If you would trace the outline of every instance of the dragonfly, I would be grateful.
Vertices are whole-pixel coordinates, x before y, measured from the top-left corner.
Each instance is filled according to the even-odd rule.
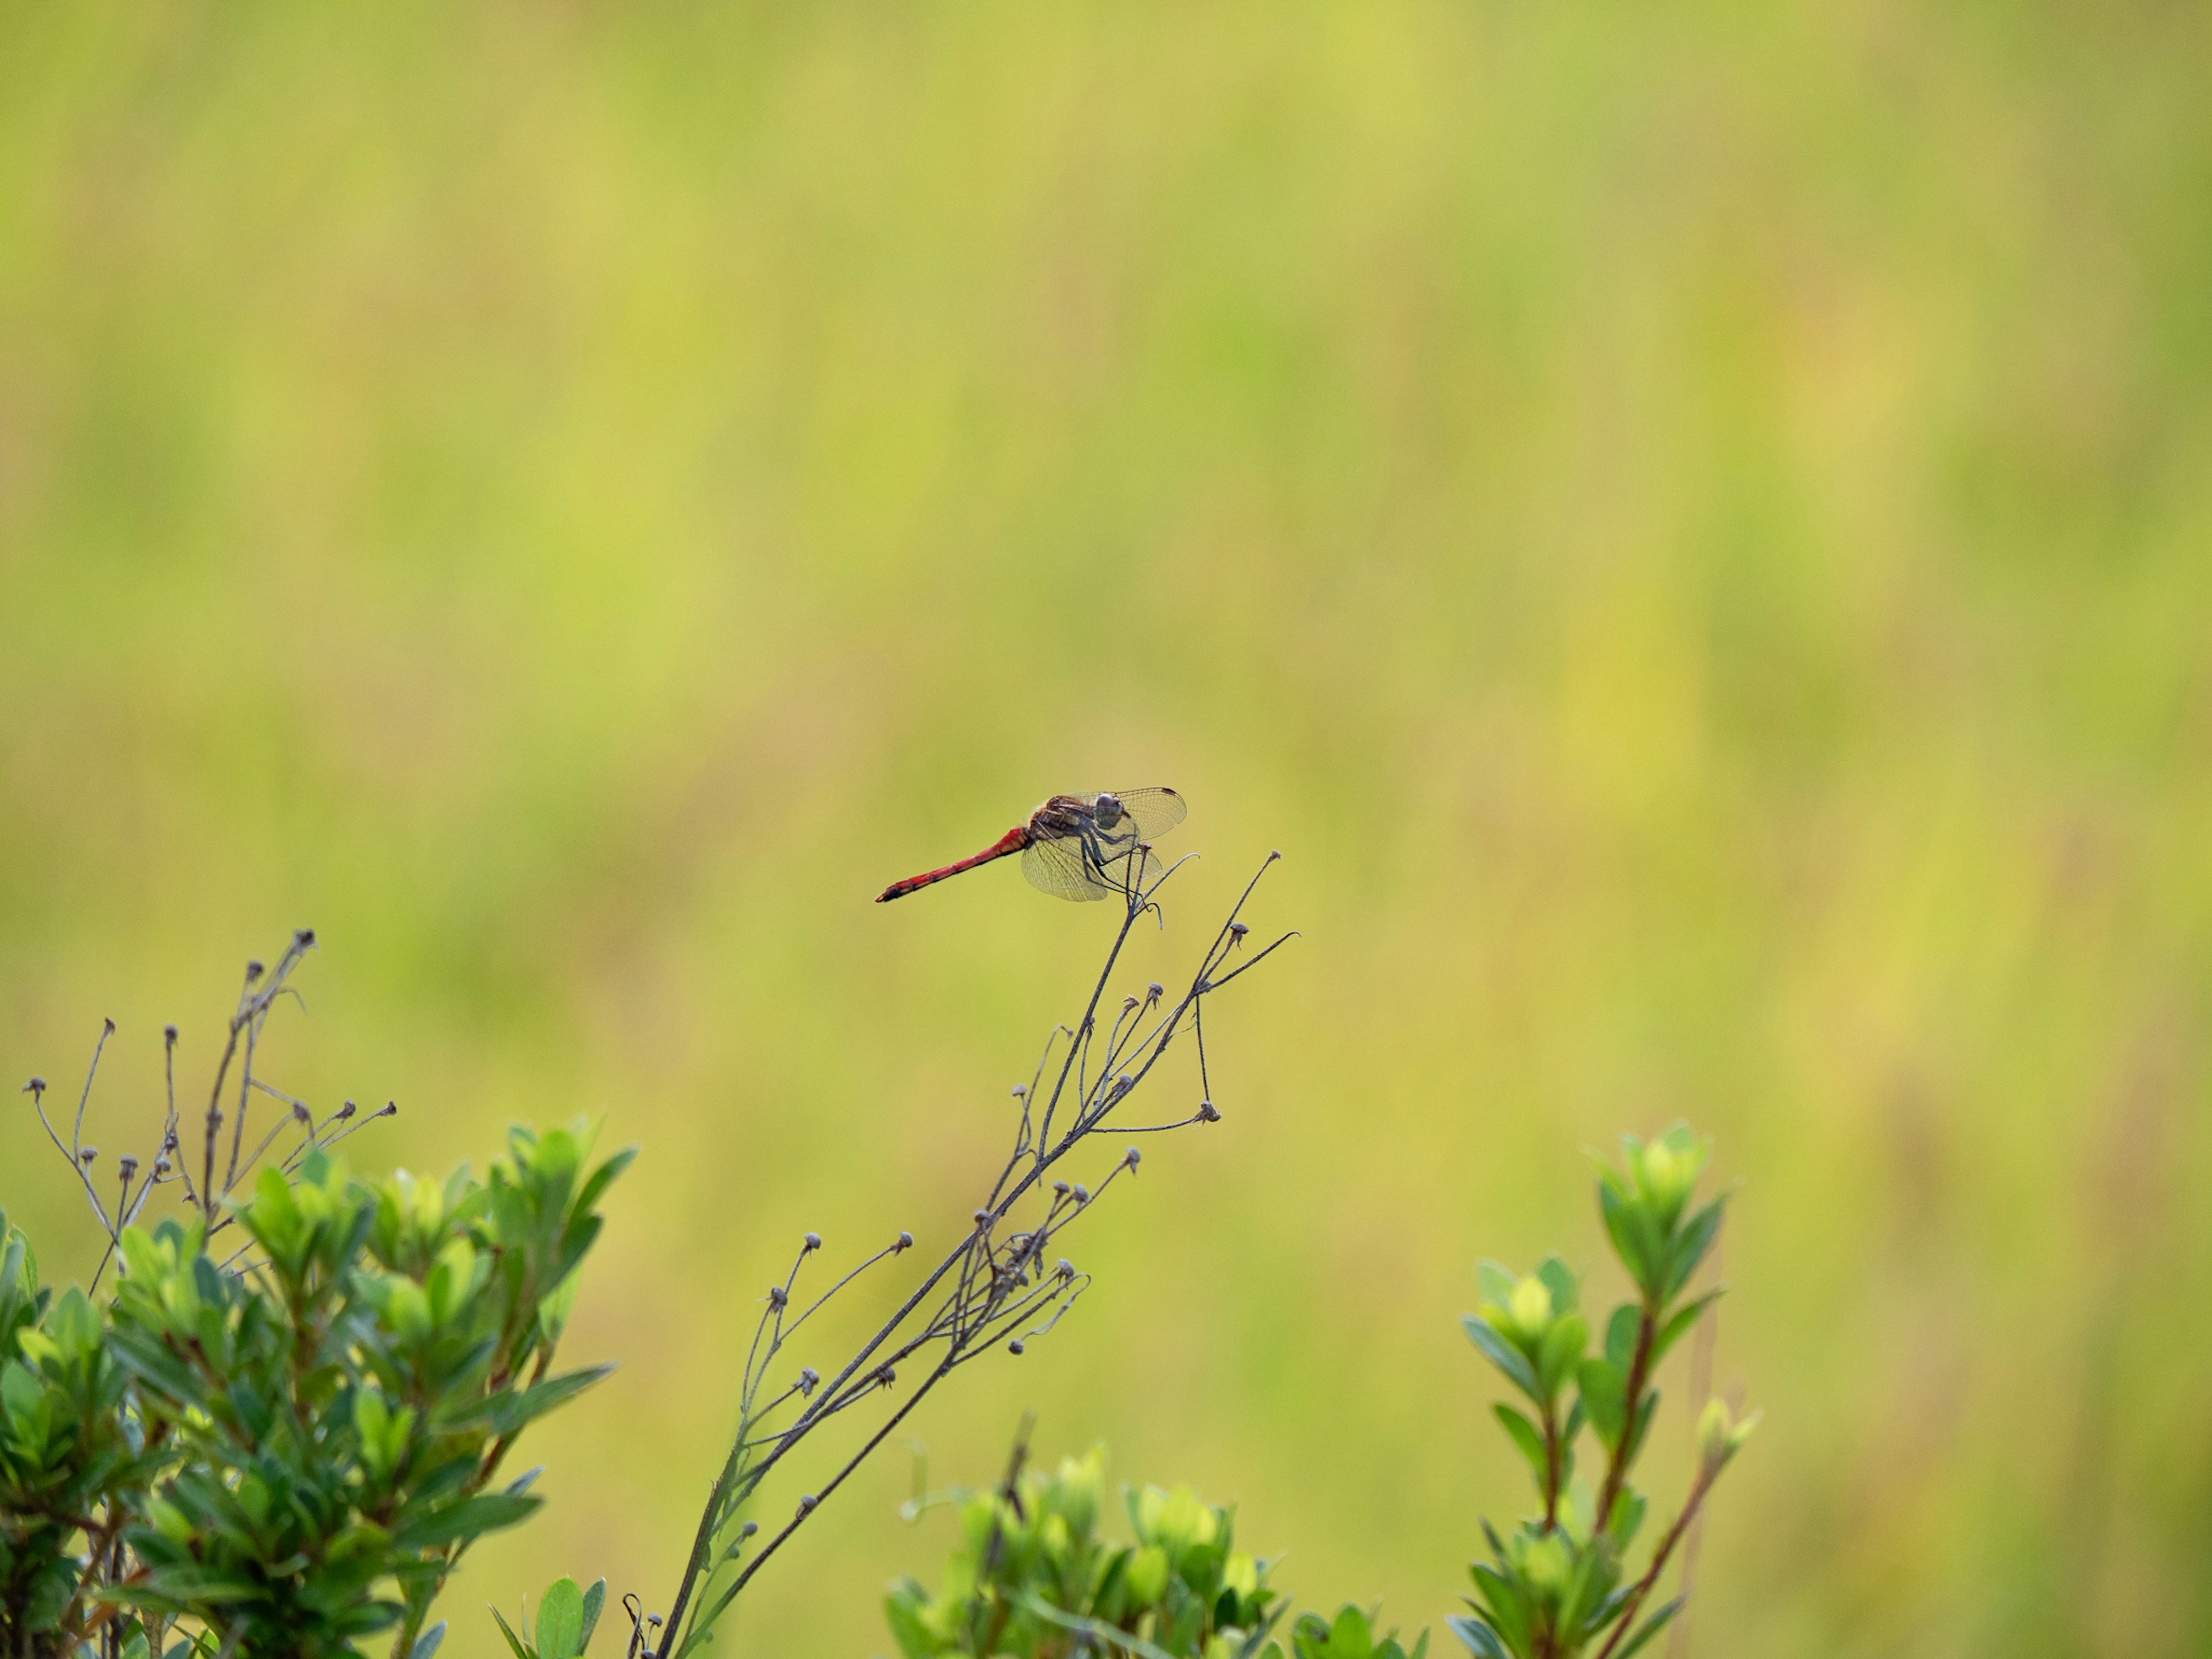
[[[970,858],[894,883],[878,896],[878,903],[902,897],[949,878],[1019,853],[1024,878],[1041,891],[1073,902],[1090,902],[1127,894],[1141,885],[1155,866],[1150,843],[1183,820],[1187,810],[1184,799],[1175,789],[1162,787],[1051,797],[992,845]]]

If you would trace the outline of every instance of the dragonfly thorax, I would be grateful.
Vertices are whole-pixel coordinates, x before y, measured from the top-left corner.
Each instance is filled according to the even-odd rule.
[[[1096,797],[1091,805],[1092,816],[1099,828],[1108,830],[1115,828],[1122,816],[1122,806],[1118,798],[1109,793],[1102,793]]]

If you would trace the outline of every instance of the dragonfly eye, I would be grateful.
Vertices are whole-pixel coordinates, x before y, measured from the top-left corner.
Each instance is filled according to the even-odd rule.
[[[1118,799],[1110,793],[1102,792],[1093,802],[1093,816],[1101,827],[1111,829],[1117,823],[1121,815],[1122,809]]]

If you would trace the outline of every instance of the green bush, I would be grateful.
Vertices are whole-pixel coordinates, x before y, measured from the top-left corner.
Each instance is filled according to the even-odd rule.
[[[443,1626],[423,1630],[431,1600],[471,1542],[532,1512],[531,1475],[501,1481],[502,1463],[526,1425],[605,1375],[606,1367],[551,1373],[576,1270],[599,1232],[598,1202],[630,1154],[586,1169],[590,1136],[581,1125],[539,1135],[518,1128],[482,1183],[461,1169],[442,1185],[400,1176],[364,1184],[321,1150],[307,1150],[292,1173],[264,1169],[248,1199],[228,1206],[246,1237],[226,1261],[210,1252],[205,1212],[119,1231],[124,1273],[112,1304],[41,1288],[27,1242],[9,1228],[0,1285],[0,1634],[10,1656],[165,1650],[165,1637],[236,1655],[338,1656],[368,1636],[395,1632],[394,1653],[428,1659]]]

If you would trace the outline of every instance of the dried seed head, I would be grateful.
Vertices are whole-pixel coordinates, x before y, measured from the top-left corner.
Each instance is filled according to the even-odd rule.
[[[758,1532],[758,1522],[748,1519],[741,1527],[739,1534],[740,1540],[750,1538]]]
[[[1164,994],[1164,986],[1158,982],[1155,981],[1148,984],[1147,989],[1148,1000],[1157,1002]]]
[[[978,1208],[973,1213],[973,1221],[979,1228],[988,1224],[992,1218],[992,1213],[988,1209]]]
[[[42,1095],[47,1085],[46,1080],[42,1076],[33,1075],[25,1084],[21,1091],[31,1093],[34,1098],[34,1103]]]
[[[304,1103],[295,1103],[292,1109],[292,1115],[295,1120],[303,1124],[312,1123],[312,1114]]]
[[[166,1156],[157,1157],[153,1168],[153,1173],[156,1179],[166,1177],[171,1170],[171,1160]]]
[[[302,949],[313,948],[316,942],[316,935],[313,928],[303,928],[296,931],[294,937],[294,943],[296,947]]]
[[[372,1116],[378,1118],[395,1115],[398,1109],[395,1101],[386,1101],[388,1102]]]
[[[1075,1201],[1079,1206],[1089,1202],[1091,1194],[1085,1187],[1078,1183],[1071,1190]]]
[[[1070,1261],[1063,1257],[1056,1262],[1054,1271],[1057,1276],[1062,1279],[1072,1279],[1075,1274],[1076,1271]]]
[[[1139,999],[1133,994],[1125,995],[1122,1005],[1124,1013],[1135,1011],[1139,1006]]]
[[[110,1018],[104,1018],[103,1022],[104,1031],[112,1035],[117,1029],[115,1022]]]
[[[1229,930],[1234,943],[1241,943],[1249,931],[1249,927],[1240,921],[1231,922]]]
[[[798,1506],[798,1513],[802,1516],[808,1514],[817,1507],[819,1499],[813,1494],[805,1494],[800,1498]]]
[[[1126,1150],[1124,1162],[1133,1171],[1141,1161],[1141,1153],[1138,1148],[1133,1146]]]
[[[768,1301],[771,1310],[780,1310],[787,1305],[787,1294],[781,1286],[771,1285],[768,1292]]]
[[[98,1156],[96,1147],[90,1146],[84,1146],[77,1153],[78,1161],[83,1165],[88,1168]]]
[[[138,1159],[134,1156],[126,1154],[118,1159],[118,1170],[121,1179],[126,1185],[135,1175],[138,1166]]]
[[[1052,1184],[1052,1190],[1056,1195],[1064,1196],[1070,1192],[1069,1183],[1063,1180],[1056,1179]]]
[[[179,1039],[179,1029],[175,1024],[172,1023],[165,1025],[164,1030],[165,1043],[173,1046]]]
[[[878,1376],[880,1382],[887,1387],[896,1382],[896,1372],[892,1367],[887,1364],[878,1368]]]
[[[1011,1092],[1012,1098],[1018,1099],[1025,1098],[1029,1091],[1027,1085],[1018,1085],[1013,1086]]]
[[[1009,1341],[1008,1346],[1009,1353],[1018,1357],[1024,1352],[1024,1342],[1019,1339],[1015,1339]]]
[[[1123,1073],[1116,1075],[1113,1084],[1116,1093],[1126,1093],[1133,1086],[1134,1079],[1129,1073]]]
[[[821,1248],[822,1241],[818,1232],[808,1231],[803,1237],[803,1249],[805,1252],[810,1253]]]
[[[246,965],[246,978],[249,984],[258,980],[264,970],[264,963],[258,959],[250,959]]]
[[[902,1252],[913,1247],[914,1238],[910,1231],[902,1231],[893,1249],[895,1253]]]
[[[357,1109],[356,1104],[353,1100],[349,1099],[344,1101],[337,1115],[338,1121],[344,1121],[351,1118]]]
[[[161,1151],[166,1154],[179,1150],[179,1143],[178,1133],[173,1129],[165,1136]]]
[[[813,1388],[818,1384],[819,1374],[814,1368],[809,1366],[801,1368],[798,1385],[802,1396],[811,1395]]]
[[[1218,1121],[1221,1115],[1210,1101],[1200,1101],[1196,1115],[1201,1121],[1212,1122]]]

